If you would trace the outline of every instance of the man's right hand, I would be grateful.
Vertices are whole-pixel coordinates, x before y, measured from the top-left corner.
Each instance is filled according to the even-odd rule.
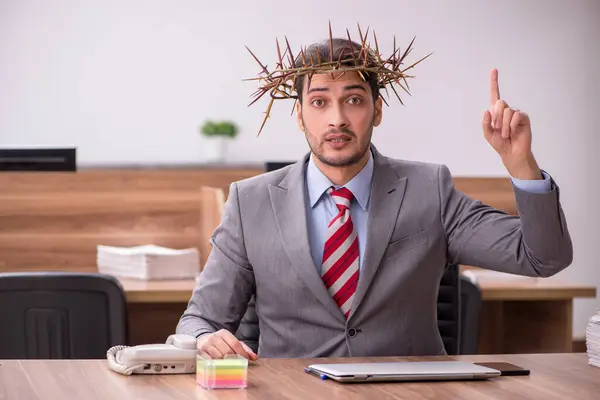
[[[242,356],[247,359],[253,361],[257,361],[258,357],[247,345],[240,341],[230,332],[227,330],[223,329],[214,333],[201,336],[197,342],[197,346],[200,351],[200,355],[213,358],[214,359],[222,359],[225,355],[232,354],[236,354]]]

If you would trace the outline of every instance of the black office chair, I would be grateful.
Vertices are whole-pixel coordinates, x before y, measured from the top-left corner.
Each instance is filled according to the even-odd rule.
[[[0,273],[0,359],[101,359],[106,357],[106,350],[115,345],[126,345],[128,340],[126,300],[123,289],[114,277],[100,274],[88,273],[52,272],[25,272],[23,273]]]
[[[477,331],[479,324],[479,311],[481,304],[481,296],[477,288],[472,285],[470,281],[466,281],[461,278],[459,265],[447,265],[441,280],[438,296],[438,326],[446,351],[450,355],[458,355],[467,350],[469,354],[475,354],[477,347]],[[256,352],[258,350],[259,328],[254,299],[252,298],[237,330],[235,334],[237,338],[245,343]]]
[[[447,353],[451,355],[455,355],[459,354],[461,334],[461,295],[460,297],[461,284],[459,266],[449,264],[446,268],[442,276],[439,289],[437,302],[438,320],[438,328],[444,344]]]
[[[461,325],[460,354],[466,355],[478,353],[479,330],[480,324],[480,317],[483,303],[481,291],[478,285],[462,275],[461,277],[460,287],[461,299]]]

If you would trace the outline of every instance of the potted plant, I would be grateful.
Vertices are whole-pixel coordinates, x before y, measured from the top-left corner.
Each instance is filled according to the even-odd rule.
[[[233,139],[237,136],[239,130],[236,124],[231,121],[226,120],[224,121],[216,121],[208,120],[201,126],[200,130],[201,134],[208,138],[216,144],[216,159],[221,162],[225,160],[226,142]]]

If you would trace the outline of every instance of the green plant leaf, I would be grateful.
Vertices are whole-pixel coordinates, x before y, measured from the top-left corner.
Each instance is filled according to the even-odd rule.
[[[221,121],[217,122],[208,120],[201,127],[201,133],[209,137],[214,136],[218,136],[232,138],[237,137],[238,129],[234,122],[228,121]]]

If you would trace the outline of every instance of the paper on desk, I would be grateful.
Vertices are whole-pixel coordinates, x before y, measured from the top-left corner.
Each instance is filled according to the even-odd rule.
[[[97,249],[100,254],[134,255],[170,255],[193,254],[197,254],[197,249],[193,248],[183,249],[173,249],[152,244],[144,245],[130,247],[119,247],[102,245],[98,245]]]
[[[197,248],[179,249],[173,249],[152,244],[132,247],[120,247],[101,245],[97,245],[97,265],[99,272],[121,277],[146,280],[161,279],[186,279],[196,277],[200,270],[199,252]]]
[[[600,368],[600,309],[598,309],[595,314],[589,320],[586,330],[586,342],[587,352],[589,359],[589,364]]]
[[[471,281],[475,283],[482,280],[496,280],[500,281],[521,280],[529,280],[536,279],[531,277],[520,275],[501,272],[493,270],[481,269],[468,269],[463,271],[460,273]]]

